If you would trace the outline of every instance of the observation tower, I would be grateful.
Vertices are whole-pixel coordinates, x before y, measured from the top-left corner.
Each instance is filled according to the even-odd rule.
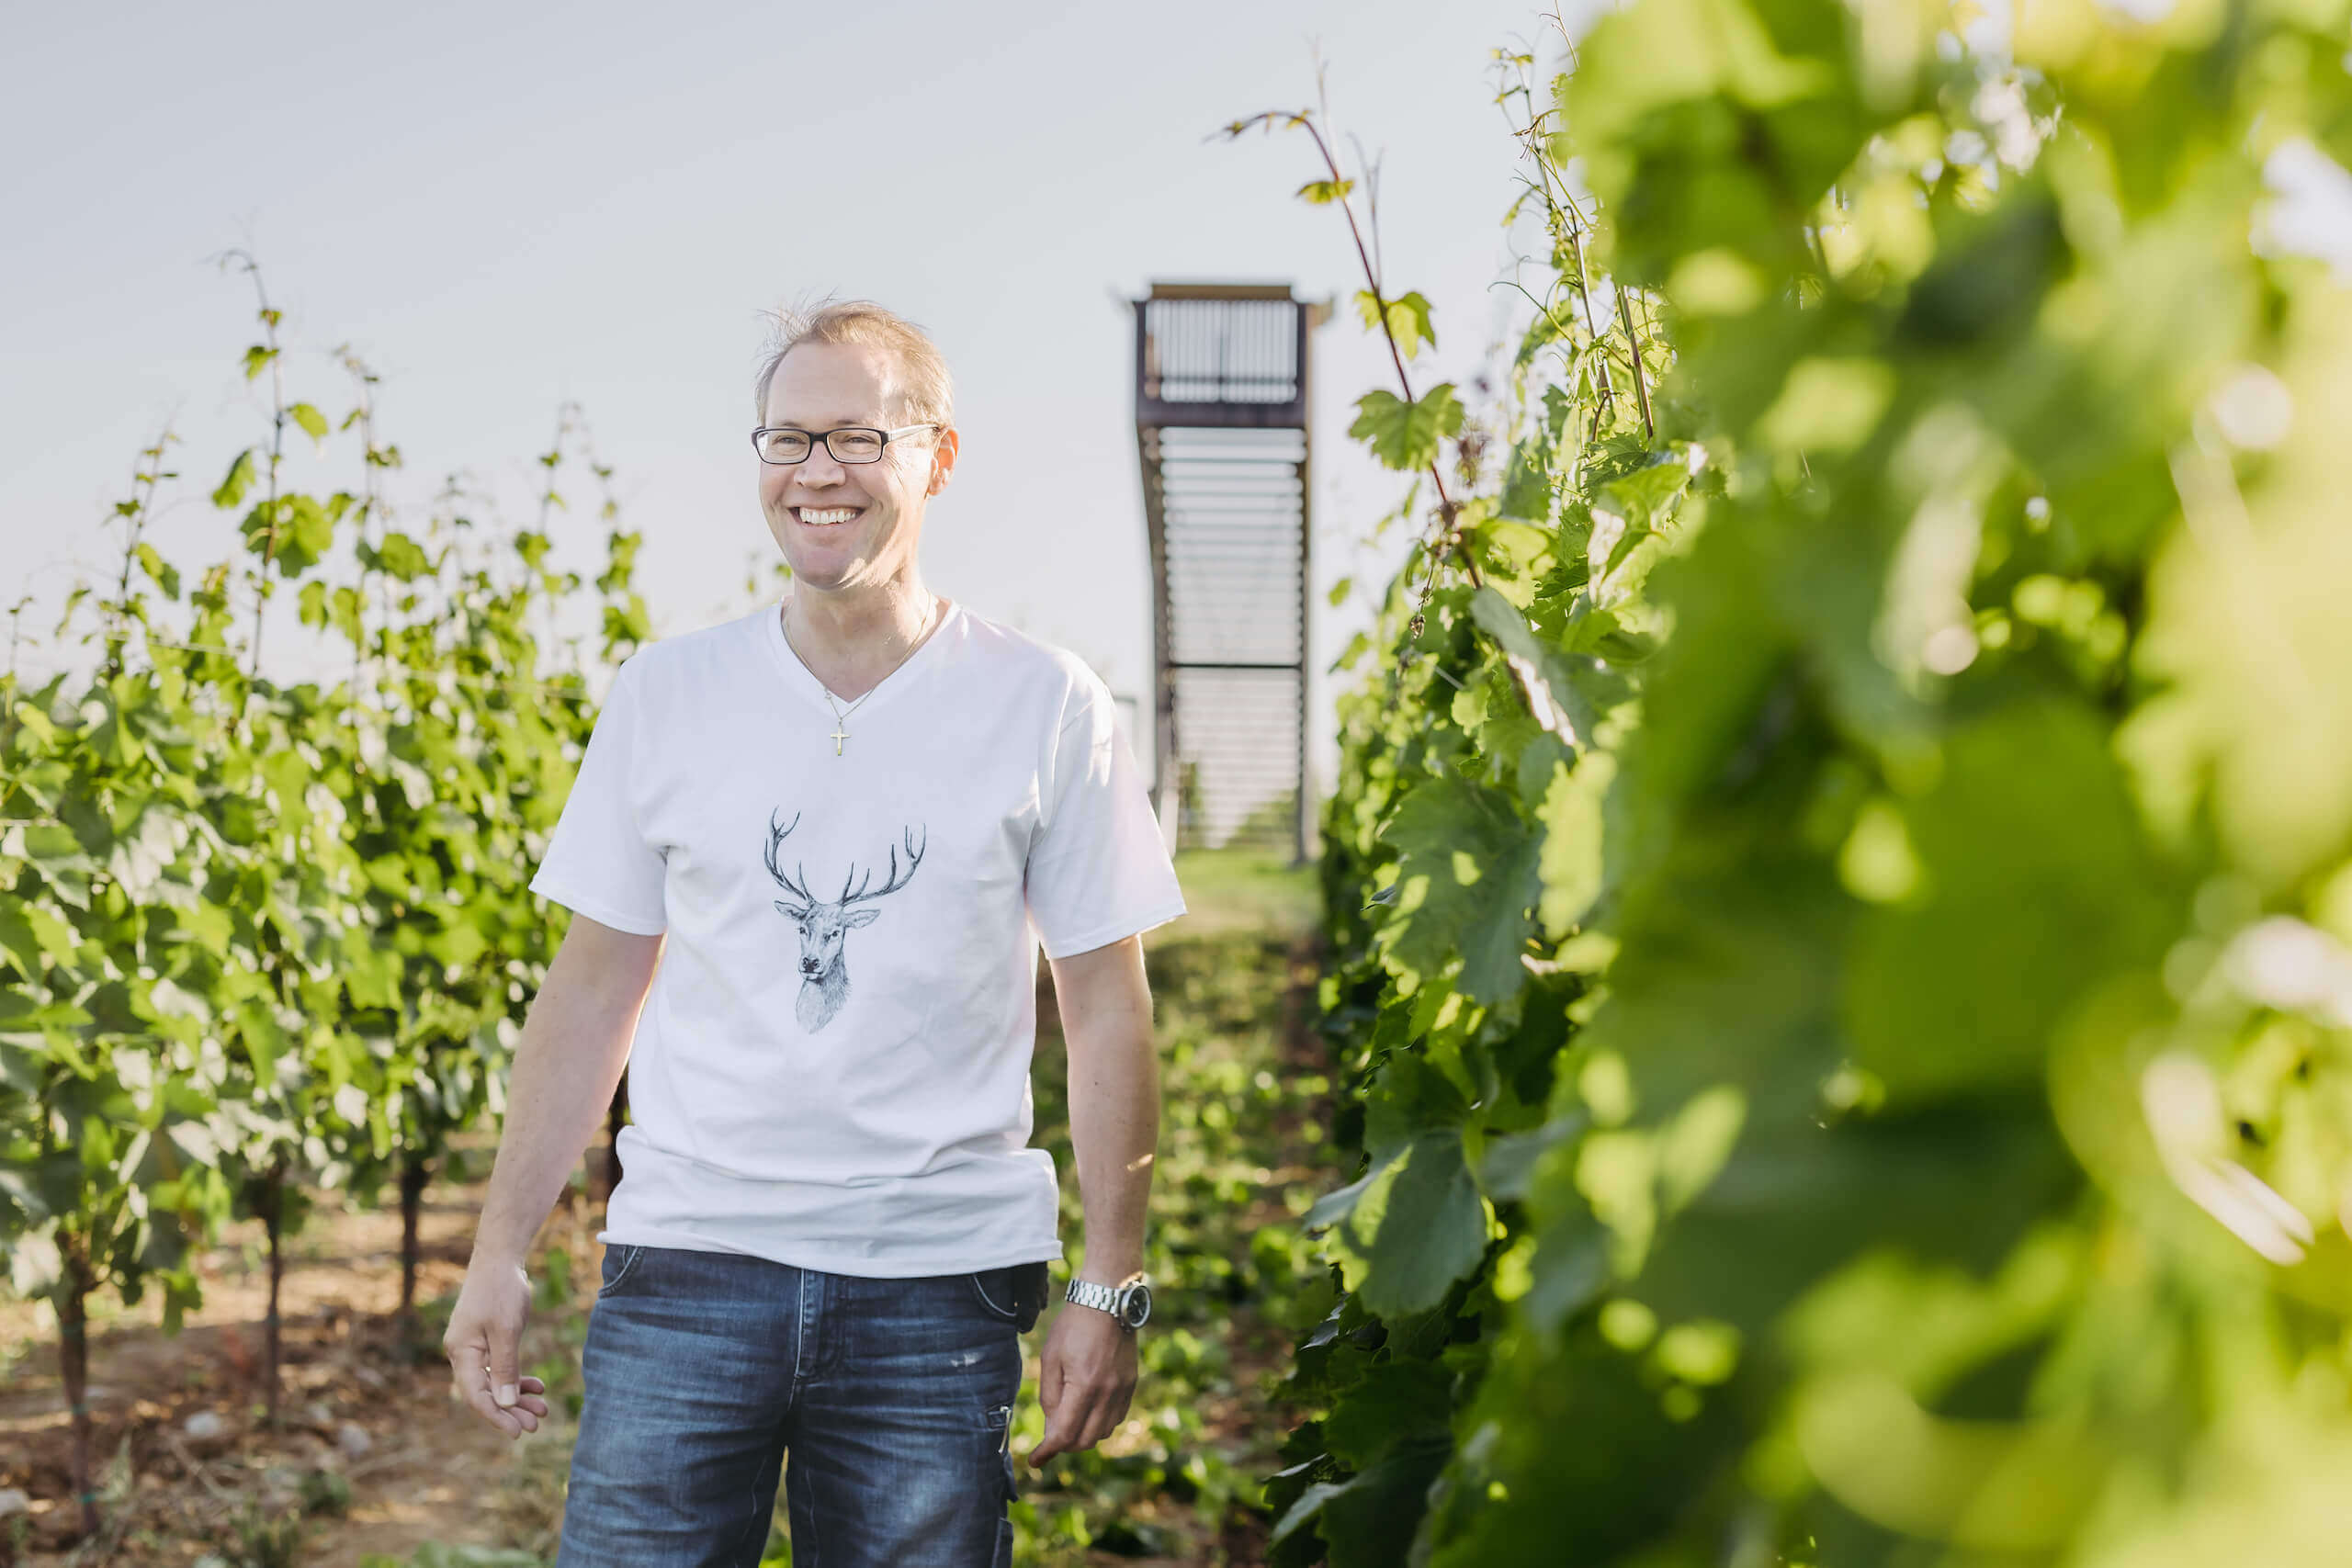
[[[1136,420],[1154,596],[1152,728],[1158,816],[1170,844],[1283,849],[1303,861],[1313,844],[1315,795],[1308,780],[1306,660],[1310,554],[1309,341],[1311,329],[1329,318],[1329,303],[1295,298],[1287,284],[1157,283],[1135,305]]]

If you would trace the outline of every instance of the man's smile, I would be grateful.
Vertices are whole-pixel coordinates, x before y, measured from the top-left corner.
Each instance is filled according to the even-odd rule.
[[[797,520],[808,526],[833,526],[851,521],[862,513],[864,509],[859,507],[842,507],[821,508],[795,507],[790,509]]]

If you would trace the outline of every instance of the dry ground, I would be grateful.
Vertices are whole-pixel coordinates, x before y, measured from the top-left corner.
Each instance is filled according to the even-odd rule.
[[[191,1563],[230,1539],[221,1532],[245,1499],[293,1503],[307,1472],[339,1473],[351,1487],[345,1517],[315,1517],[302,1563],[356,1568],[366,1552],[406,1556],[423,1540],[525,1545],[546,1523],[533,1505],[551,1490],[531,1461],[540,1439],[509,1442],[454,1401],[434,1327],[424,1359],[404,1358],[397,1342],[400,1228],[398,1210],[366,1211],[322,1199],[305,1232],[291,1239],[282,1292],[283,1423],[274,1433],[262,1421],[261,1366],[267,1274],[259,1224],[234,1225],[199,1264],[206,1301],[174,1338],[163,1335],[154,1297],[132,1310],[93,1297],[89,1395],[107,1537],[76,1559],[57,1550],[76,1529],[68,1476],[70,1430],[56,1361],[55,1315],[47,1303],[0,1300],[0,1484],[31,1494],[31,1562]],[[419,1303],[455,1293],[462,1280],[483,1187],[437,1185],[420,1217]],[[593,1208],[584,1201],[552,1213],[534,1251],[568,1244],[582,1287],[592,1294],[600,1259]],[[183,1435],[189,1416],[213,1410],[226,1421],[226,1436],[201,1444]],[[536,1314],[526,1363],[554,1348],[553,1329]]]

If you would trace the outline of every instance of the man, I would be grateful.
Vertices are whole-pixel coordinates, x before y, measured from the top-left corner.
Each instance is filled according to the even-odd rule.
[[[1095,1444],[1123,1419],[1137,1376],[1134,1326],[1149,1310],[1140,1256],[1158,1117],[1158,1082],[1139,934],[1185,909],[1104,684],[1080,661],[930,593],[916,558],[926,503],[948,483],[958,449],[946,367],[922,331],[876,305],[850,301],[791,318],[758,381],[760,502],[793,575],[782,605],[646,649],[621,666],[533,887],[575,914],[516,1046],[503,1134],[467,1277],[444,1341],[461,1397],[509,1437],[546,1417],[543,1384],[516,1373],[529,1292],[523,1257],[628,1065],[630,1110],[583,1360],[585,1389],[559,1568],[755,1564],[768,1529],[782,1458],[795,1559],[826,1568],[976,1568],[1010,1563],[1011,1419],[1046,1262],[1061,1257],[1051,1156],[1028,1147],[1036,947],[1051,963],[1069,1048],[1070,1112],[1085,1228],[1083,1261],[1045,1339],[1038,1384],[1046,1429],[1030,1461]]]

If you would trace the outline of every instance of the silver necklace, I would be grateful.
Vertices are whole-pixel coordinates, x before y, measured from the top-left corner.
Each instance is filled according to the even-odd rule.
[[[835,741],[837,757],[842,755],[842,746],[849,735],[845,728],[846,717],[873,695],[883,682],[900,667],[927,638],[931,617],[935,613],[938,602],[934,594],[925,615],[926,637],[918,638],[893,666],[865,693],[844,708],[839,705],[821,680],[818,680],[819,690],[836,718],[836,728],[828,737]],[[790,638],[788,623],[780,605],[779,615],[786,639],[797,658],[800,658]],[[814,670],[803,657],[800,660],[814,677]]]

